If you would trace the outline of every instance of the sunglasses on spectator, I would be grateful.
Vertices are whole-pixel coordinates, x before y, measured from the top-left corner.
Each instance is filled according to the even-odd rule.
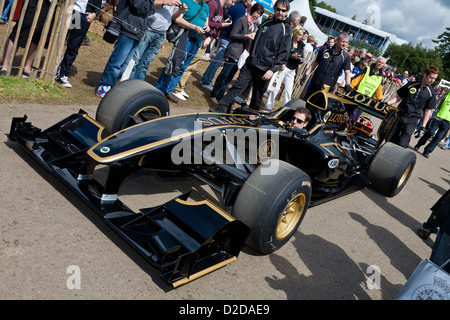
[[[285,12],[287,12],[287,9],[277,8],[276,7],[276,11]]]
[[[295,117],[293,117],[292,120],[294,122],[296,122],[300,124],[305,123],[305,120],[300,119]]]

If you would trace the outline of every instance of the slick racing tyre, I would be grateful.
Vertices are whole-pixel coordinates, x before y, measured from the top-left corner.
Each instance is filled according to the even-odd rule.
[[[294,166],[283,161],[272,159],[258,166],[242,186],[232,210],[232,215],[237,219],[243,222],[253,230],[245,243],[262,254],[269,254],[282,247],[292,236],[298,228],[304,217],[311,198],[311,179],[306,173]]]
[[[144,81],[135,79],[129,79],[119,83],[110,90],[102,99],[97,109],[96,120],[103,124],[105,127],[106,134],[111,134],[134,124],[154,119],[160,117],[169,115],[170,109],[168,101],[162,93],[150,84]]]
[[[367,173],[367,177],[372,183],[372,187],[383,194],[389,197],[392,197],[398,194],[406,184],[411,175],[416,162],[416,155],[412,152],[393,143],[387,142],[376,153],[370,165]]]

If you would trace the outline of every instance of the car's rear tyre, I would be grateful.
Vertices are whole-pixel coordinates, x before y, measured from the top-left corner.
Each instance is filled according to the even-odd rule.
[[[416,155],[410,151],[393,143],[387,142],[376,153],[370,165],[367,173],[367,177],[372,183],[372,187],[387,196],[390,197],[397,195],[404,187],[410,177],[416,162]]]
[[[157,89],[150,84],[144,81],[135,79],[130,79],[119,83],[113,87],[102,99],[98,107],[96,115],[96,120],[103,124],[107,134],[111,134],[127,127],[130,123],[130,117],[135,119],[134,123],[168,115],[170,111],[169,103],[163,94]]]
[[[250,247],[264,254],[269,254],[282,247],[292,236],[298,228],[304,217],[311,198],[311,179],[306,173],[294,166],[283,161],[271,159],[258,167],[249,177],[240,190],[232,210],[232,215],[250,227],[252,231],[246,243]],[[277,174],[270,173],[271,168],[278,168]]]

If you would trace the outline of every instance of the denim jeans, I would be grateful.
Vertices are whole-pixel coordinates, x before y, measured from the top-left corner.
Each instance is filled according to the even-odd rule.
[[[3,12],[1,16],[1,20],[2,22],[6,22],[8,18],[7,15],[9,11],[12,4],[13,0],[5,0]]]
[[[444,145],[446,148],[450,148],[450,134],[445,141],[444,144]]]
[[[197,41],[192,41],[188,38],[185,49],[185,59],[183,63],[177,76],[175,77],[166,74],[165,71],[166,68],[163,69],[159,78],[155,86],[158,89],[163,93],[173,93],[174,88],[176,87],[182,76],[184,72],[196,55],[199,49],[199,45]]]
[[[209,85],[211,84],[216,73],[218,69],[222,64],[224,59],[224,55],[227,47],[230,41],[225,39],[220,39],[219,42],[217,52],[215,56],[209,65],[202,77],[201,80],[202,85]]]
[[[214,85],[213,89],[210,94],[210,97],[215,97],[218,101],[223,97],[228,87],[236,73],[239,70],[237,66],[237,62],[232,59],[228,59],[224,64],[222,70],[217,77]]]
[[[440,266],[445,263],[449,258],[450,260],[450,236],[442,231],[443,230],[439,230],[432,251],[430,258],[430,260],[436,264],[436,265]],[[450,273],[450,264],[449,264],[443,269]]]
[[[114,86],[117,82],[118,79],[125,69],[133,56],[137,48],[139,41],[130,38],[121,34],[118,38],[115,44],[113,52],[112,52],[103,72],[103,76],[99,83],[100,86]]]
[[[450,121],[441,120],[436,118],[431,121],[430,128],[424,134],[421,138],[417,143],[418,148],[419,147],[427,143],[428,139],[435,135],[429,144],[424,148],[424,153],[431,153],[436,147],[439,143],[444,137],[447,132],[450,128]]]
[[[67,41],[67,47],[62,61],[60,65],[60,76],[68,76],[70,72],[70,69],[76,58],[78,54],[79,49],[82,44],[82,42],[85,37],[90,26],[90,24],[87,20],[87,15],[78,12],[74,12],[72,17],[80,17],[75,21],[80,21],[80,27],[76,26],[71,29],[69,29]]]
[[[135,64],[129,78],[132,79],[137,79],[144,80],[147,73],[149,67],[152,61],[158,53],[166,35],[160,34],[147,29],[137,48],[133,57]]]

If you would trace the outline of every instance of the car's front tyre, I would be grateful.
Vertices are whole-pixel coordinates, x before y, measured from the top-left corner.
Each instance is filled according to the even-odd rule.
[[[163,94],[157,89],[150,84],[144,81],[135,79],[129,79],[119,83],[108,92],[101,101],[97,109],[96,120],[103,124],[107,134],[111,134],[125,128],[131,124],[137,123],[141,121],[147,121],[156,118],[169,115],[170,111],[169,103]]]
[[[280,160],[271,159],[258,167],[249,177],[242,187],[233,206],[232,215],[250,227],[252,231],[246,243],[249,246],[263,254],[269,254],[282,247],[291,238],[298,228],[304,217],[311,198],[311,181],[309,176],[297,167]],[[276,172],[270,171],[277,168]]]

